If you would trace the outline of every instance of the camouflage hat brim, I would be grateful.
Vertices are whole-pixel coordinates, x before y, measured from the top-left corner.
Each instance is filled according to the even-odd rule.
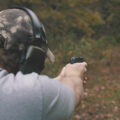
[[[54,55],[48,47],[47,53],[46,51],[46,55],[53,64],[55,61],[55,56]]]

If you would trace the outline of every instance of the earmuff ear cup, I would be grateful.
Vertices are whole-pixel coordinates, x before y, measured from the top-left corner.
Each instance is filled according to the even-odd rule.
[[[45,57],[46,57],[44,52],[41,48],[34,46],[31,45],[28,49],[26,55],[25,61],[22,66],[21,69],[21,71],[25,74],[32,72],[35,72],[40,73],[44,68],[45,61]]]

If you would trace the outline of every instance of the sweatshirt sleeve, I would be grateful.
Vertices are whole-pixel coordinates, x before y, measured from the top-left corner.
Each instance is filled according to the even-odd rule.
[[[75,102],[74,94],[72,90],[72,89],[56,80],[51,79],[45,76],[40,76],[41,85],[42,89],[43,103],[43,116],[44,120],[68,120],[72,119],[72,116],[74,112]]]

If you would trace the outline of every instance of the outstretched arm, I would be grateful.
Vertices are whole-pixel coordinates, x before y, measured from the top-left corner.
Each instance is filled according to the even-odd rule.
[[[64,67],[59,75],[55,78],[54,79],[59,81],[68,86],[71,88],[72,88],[73,91],[75,96],[75,102],[76,106],[78,105],[80,101],[83,96],[83,84],[85,77],[85,72],[88,70],[86,69],[87,63],[85,62],[82,63],[68,64]]]

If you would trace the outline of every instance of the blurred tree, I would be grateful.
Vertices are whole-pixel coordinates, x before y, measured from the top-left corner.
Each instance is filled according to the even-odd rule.
[[[78,37],[79,38],[84,35],[89,35],[89,36],[96,32],[94,30],[92,27],[99,25],[104,23],[104,22],[101,17],[101,15],[97,12],[90,9],[90,6],[94,6],[92,5],[98,1],[94,0],[73,0],[51,0],[53,1],[47,0],[9,0],[12,6],[13,5],[22,5],[31,8],[33,8],[40,17],[43,22],[48,29],[48,31],[54,34],[55,37],[57,35],[55,34],[63,35],[67,34],[72,33],[76,34]]]
[[[102,33],[109,35],[111,35],[117,37],[119,35],[120,27],[120,0],[101,0],[97,3],[99,3],[98,5],[99,13],[101,13],[103,20],[104,18],[105,24],[102,28],[101,28],[103,32]]]
[[[7,9],[8,8],[8,4],[9,0],[0,0],[0,10]]]
[[[28,8],[32,8],[32,4],[31,4],[30,0],[9,0],[8,5],[8,7],[23,6],[28,7]]]
[[[53,1],[47,0],[8,0],[4,1],[0,1],[2,6],[1,7],[1,8],[16,6],[24,6],[34,10],[40,18],[41,20],[44,24],[47,29],[48,36],[55,39],[62,39],[59,37],[69,35],[71,34],[76,37],[75,39],[79,40],[84,36],[93,36],[97,39],[105,35],[112,35],[119,38],[120,23],[119,18],[120,20],[120,0],[51,0]]]

